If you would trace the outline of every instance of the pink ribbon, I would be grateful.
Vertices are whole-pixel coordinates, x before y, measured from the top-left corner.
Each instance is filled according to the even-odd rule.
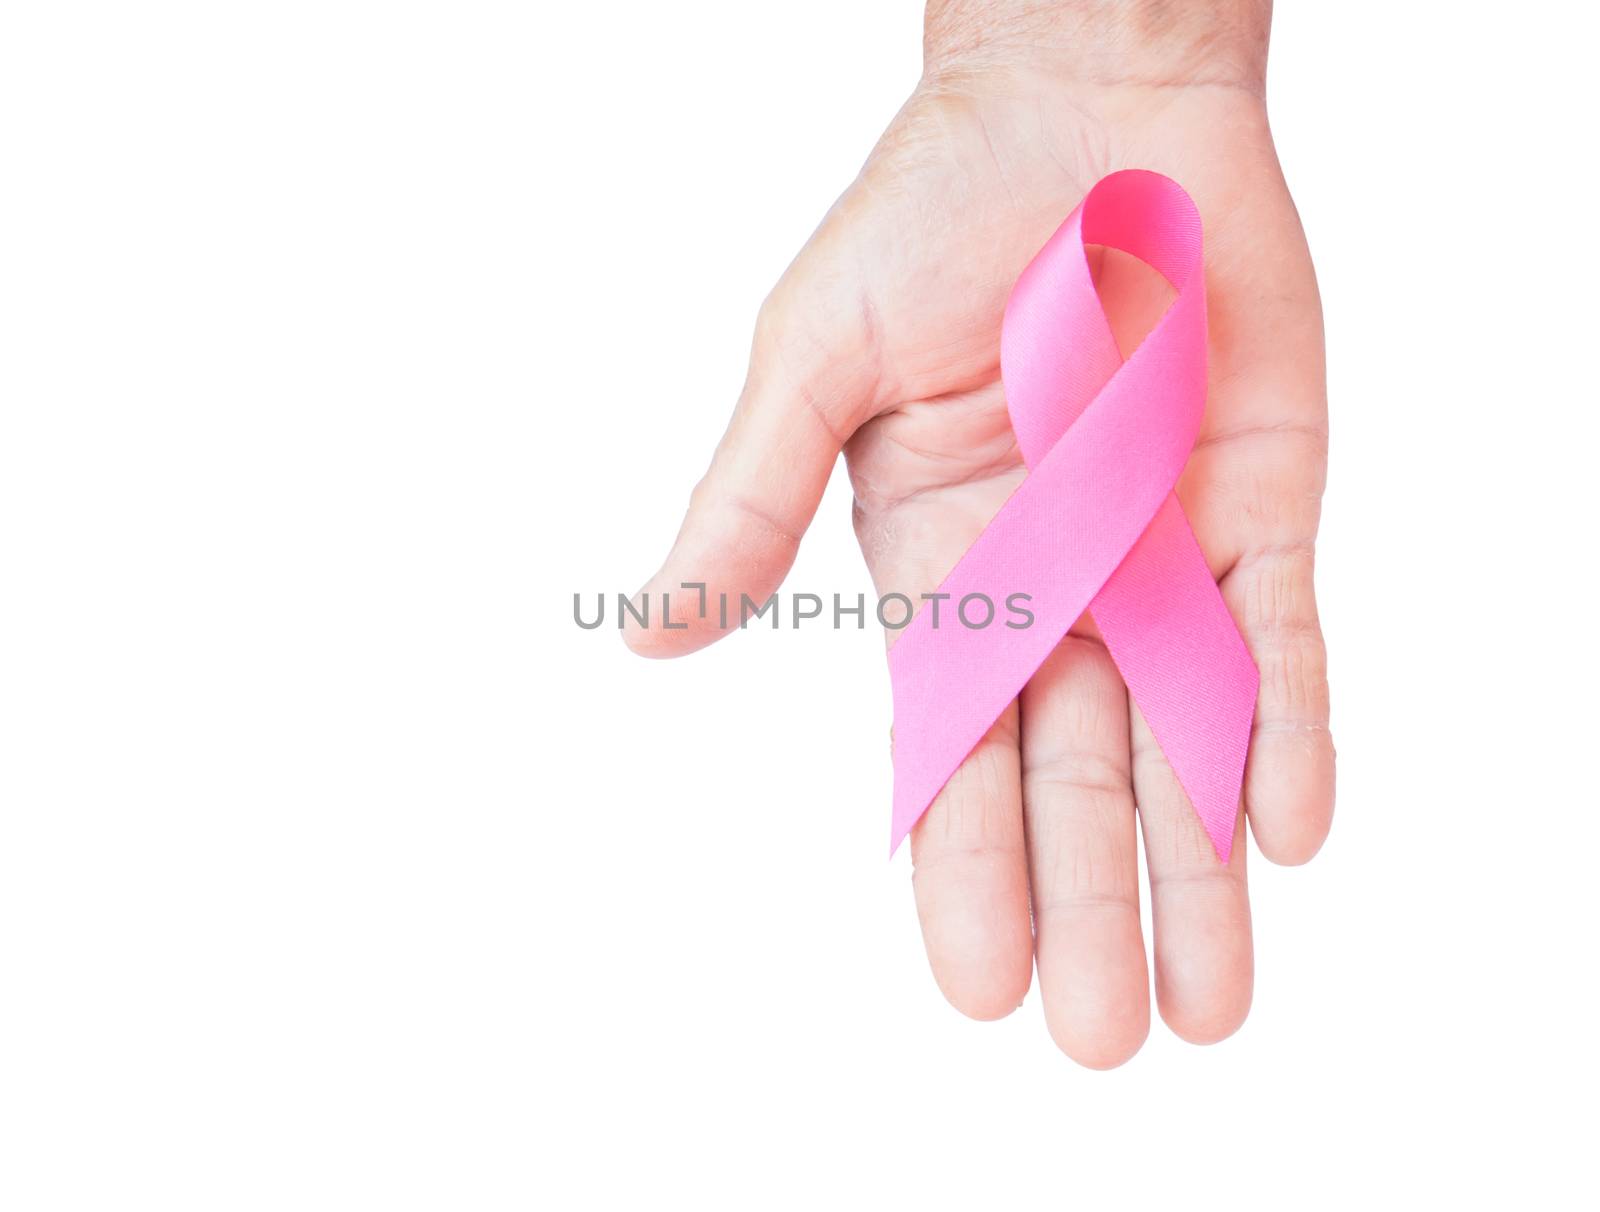
[[[1001,367],[1009,413],[1029,474],[938,589],[956,603],[974,593],[1000,603],[1016,592],[1031,594],[1032,626],[973,629],[921,610],[891,648],[895,775],[891,854],[982,737],[1086,609],[1224,863],[1230,854],[1259,677],[1173,490],[1200,428],[1207,387],[1206,317],[1199,214],[1178,184],[1150,171],[1122,171],[1099,181],[1021,275],[1009,299],[1002,328]],[[1087,243],[1119,249],[1144,261],[1164,276],[1177,294],[1162,318],[1124,362],[1094,287],[1085,250]]]

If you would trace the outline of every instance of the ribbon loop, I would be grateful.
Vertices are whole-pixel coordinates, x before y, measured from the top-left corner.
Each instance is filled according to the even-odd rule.
[[[956,601],[974,592],[1000,601],[1015,593],[1029,593],[1035,622],[1026,629],[934,627],[926,610],[918,614],[889,651],[894,703],[895,786],[891,852],[1077,619],[1089,610],[1115,662],[1224,863],[1229,858],[1259,677],[1173,491],[1198,433],[1206,395],[1206,322],[1200,220],[1193,202],[1176,183],[1153,172],[1117,172],[1097,183],[1020,276],[1008,303],[1002,328],[1001,366],[1007,404],[1029,474],[939,587]],[[1117,248],[1143,260],[1168,280],[1176,294],[1164,315],[1124,362],[1089,274],[1086,244]]]

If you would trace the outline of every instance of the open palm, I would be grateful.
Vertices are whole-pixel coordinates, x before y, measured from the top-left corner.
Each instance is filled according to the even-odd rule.
[[[1259,92],[1225,83],[1165,80],[1095,83],[998,68],[930,72],[762,309],[744,395],[665,566],[645,589],[654,595],[688,581],[763,601],[786,574],[841,448],[855,489],[855,527],[879,593],[933,591],[1025,474],[1007,416],[998,365],[1001,314],[1014,279],[1095,180],[1119,168],[1148,168],[1176,178],[1195,198],[1205,224],[1211,383],[1204,426],[1177,492],[1262,676],[1241,812],[1266,857],[1291,864],[1311,858],[1328,830],[1334,792],[1324,653],[1313,597],[1312,552],[1327,458],[1321,317],[1309,254],[1277,164]],[[1151,890],[1157,1004],[1178,1035],[1202,1043],[1229,1035],[1247,1014],[1253,979],[1244,844],[1223,867],[1086,616],[1060,645],[935,801],[912,834],[917,903],[934,976],[951,1003],[975,1018],[1001,1017],[1022,1002],[1036,962],[1048,1024],[1060,1048],[1082,1063],[1103,1068],[1131,1057],[1149,1031],[1149,983],[1140,920],[1135,818],[1143,832]],[[1166,285],[1142,264],[1106,251],[1096,265],[1099,287],[1126,353],[1165,306]],[[714,616],[681,630],[631,629],[629,644],[652,657],[685,653],[721,635]]]

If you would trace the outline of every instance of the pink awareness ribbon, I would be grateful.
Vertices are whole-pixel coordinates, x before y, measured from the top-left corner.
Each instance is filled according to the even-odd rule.
[[[1091,613],[1108,650],[1224,863],[1230,856],[1259,676],[1173,490],[1199,432],[1207,390],[1207,335],[1200,218],[1192,200],[1178,184],[1158,174],[1130,169],[1101,179],[1022,273],[1008,301],[1001,336],[1001,371],[1010,416],[1029,474],[939,587],[954,604],[975,593],[1002,603],[1013,593],[1030,593],[1034,623],[1024,628],[933,625],[929,610],[920,611],[889,650],[894,706],[892,854],[956,770],[1086,609]],[[1085,245],[1117,248],[1146,262],[1168,281],[1176,296],[1154,328],[1124,362],[1093,284]]]

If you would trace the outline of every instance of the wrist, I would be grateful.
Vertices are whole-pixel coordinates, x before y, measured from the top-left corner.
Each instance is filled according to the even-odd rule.
[[[1272,0],[927,0],[924,39],[925,76],[937,77],[960,72],[995,70],[1042,71],[1083,84],[1103,87],[1209,85],[1238,87],[1260,95],[1264,88]]]

